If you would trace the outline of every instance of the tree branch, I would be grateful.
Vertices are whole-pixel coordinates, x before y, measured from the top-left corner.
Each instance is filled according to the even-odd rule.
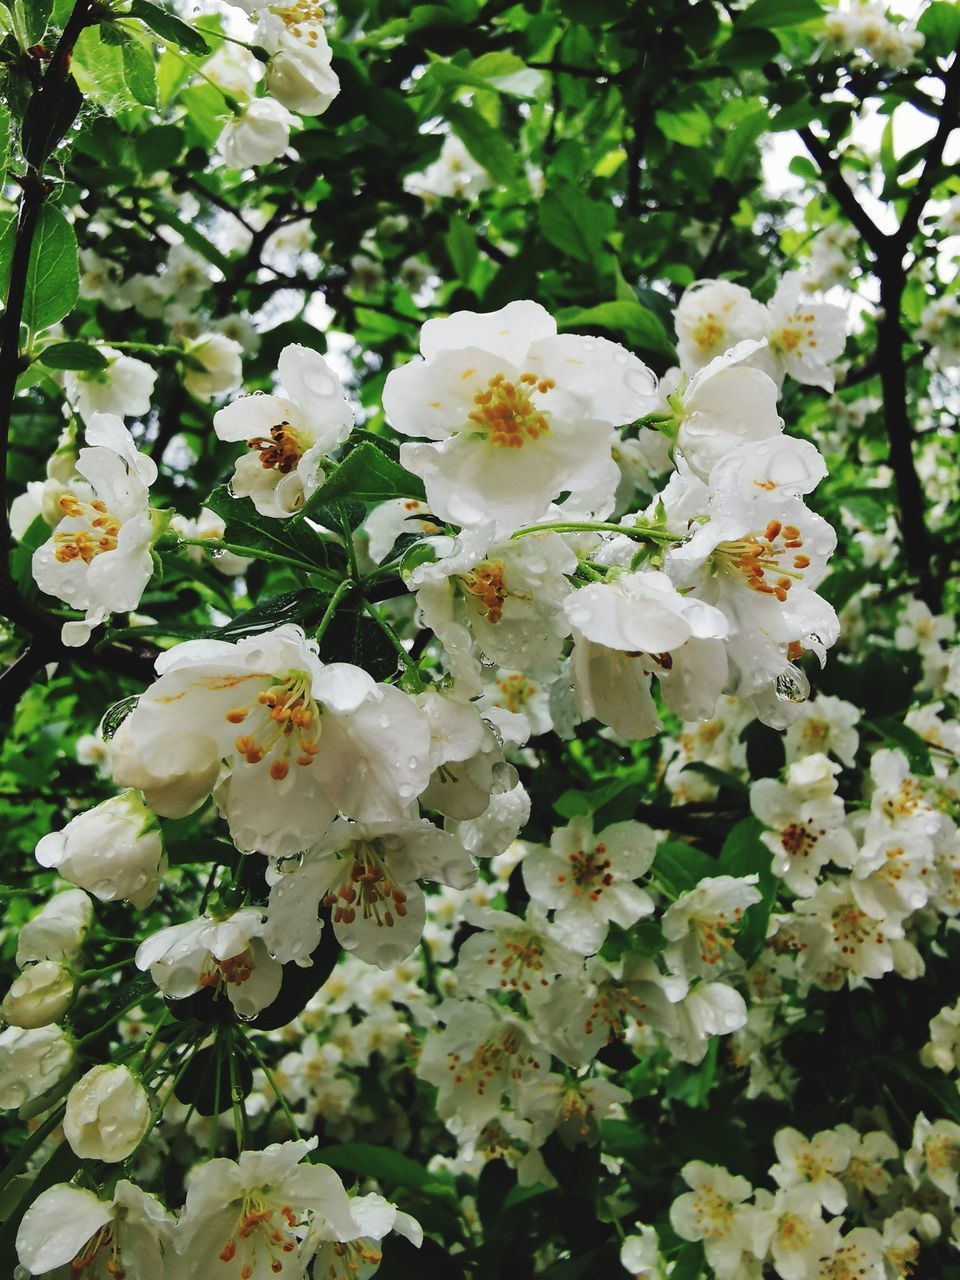
[[[883,254],[886,248],[886,238],[862,207],[841,173],[839,163],[826,145],[814,135],[808,126],[803,126],[797,132],[817,166],[828,191],[877,257]]]
[[[940,175],[939,170],[947,140],[960,121],[960,47],[958,47],[951,65],[944,78],[944,94],[937,131],[929,144],[921,173],[910,199],[899,229],[893,236],[893,243],[902,253],[912,240],[930,195]]]

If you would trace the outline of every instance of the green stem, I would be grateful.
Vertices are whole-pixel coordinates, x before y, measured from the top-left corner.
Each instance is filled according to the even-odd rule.
[[[351,577],[356,581],[360,580],[361,576],[358,563],[351,529],[343,501],[338,501],[336,505],[340,521],[343,538],[347,551]]]
[[[649,540],[659,542],[675,543],[683,540],[681,536],[669,534],[661,528],[650,525],[639,525],[627,526],[607,522],[591,521],[571,522],[556,522],[522,527],[511,534],[511,540],[551,531],[560,532],[609,532],[640,540]]]
[[[106,1032],[115,1027],[119,1019],[131,1010],[141,1004],[149,993],[141,992],[138,996],[130,1001],[121,1010],[114,1010],[111,1014],[110,1020],[77,1040],[76,1044],[78,1048],[83,1048],[90,1042],[97,1039]]]
[[[245,557],[272,561],[284,564],[302,571],[330,579],[331,575],[327,571],[304,560],[259,548],[248,547],[236,543],[207,538],[181,538],[177,537],[176,546],[199,546],[209,551],[223,550]]]
[[[133,1069],[139,1069],[142,1064],[146,1063],[150,1052],[161,1030],[167,1025],[171,1018],[169,1010],[163,1009],[153,1029],[137,1055],[128,1065]]]
[[[295,1138],[300,1138],[300,1132],[286,1099],[276,1082],[272,1071],[263,1057],[253,1039],[244,1039],[244,1047],[251,1051],[259,1067],[264,1074],[279,1104]]]
[[[33,1133],[7,1164],[0,1175],[0,1189],[4,1189],[28,1162],[32,1156],[61,1121],[66,1102],[59,1104],[50,1114],[40,1127]]]
[[[242,1097],[237,1074],[235,1054],[236,1044],[236,1028],[229,1028],[228,1032],[229,1038],[227,1045],[231,1100],[238,1157],[244,1148],[244,1142],[245,1124],[242,1103]]]
[[[373,604],[367,600],[363,600],[363,608],[378,625],[398,655],[407,673],[419,687],[424,687],[418,664],[411,656],[403,644],[399,636],[392,626],[380,615]]]
[[[78,984],[90,982],[115,972],[134,963],[134,956],[99,968],[82,971],[74,975]]]
[[[356,585],[354,581],[348,578],[342,581],[334,592],[315,632],[315,639],[319,642],[323,637],[341,601]]]

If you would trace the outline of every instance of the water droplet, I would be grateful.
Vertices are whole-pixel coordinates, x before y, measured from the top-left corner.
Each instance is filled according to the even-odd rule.
[[[135,695],[121,700],[108,709],[101,720],[98,731],[101,737],[108,741],[114,736],[122,723],[135,709],[139,700],[139,696]]]
[[[238,496],[236,492],[234,486],[232,478],[228,483],[226,487],[228,495],[232,498],[237,498]]]
[[[479,653],[479,661],[481,666],[490,669],[497,667],[497,662],[484,653]]]
[[[644,369],[633,368],[625,374],[625,383],[629,389],[639,394],[648,395],[654,392],[656,385],[656,380],[650,372]]]
[[[240,1021],[247,1022],[253,1022],[259,1014],[256,1012],[243,1012],[238,1009],[234,1009]]]
[[[381,715],[378,719],[379,726],[385,729],[389,727],[391,722],[389,715]]]
[[[398,788],[398,792],[401,798],[406,799],[412,798],[415,789],[408,784],[401,784]]]
[[[799,703],[805,701],[809,694],[809,684],[804,674],[797,668],[791,665],[778,675],[775,685],[775,693],[778,699],[795,703]]]

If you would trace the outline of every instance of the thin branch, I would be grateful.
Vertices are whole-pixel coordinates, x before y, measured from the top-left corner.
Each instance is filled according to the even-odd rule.
[[[859,203],[853,191],[842,176],[839,163],[824,142],[813,134],[809,127],[805,126],[796,131],[817,165],[826,188],[878,259],[886,250],[886,238]]]
[[[901,252],[908,246],[917,230],[919,222],[931,193],[938,179],[943,176],[939,171],[948,137],[960,122],[960,47],[958,47],[951,65],[944,78],[944,94],[937,131],[929,144],[921,173],[907,206],[901,225],[893,237],[893,243]]]

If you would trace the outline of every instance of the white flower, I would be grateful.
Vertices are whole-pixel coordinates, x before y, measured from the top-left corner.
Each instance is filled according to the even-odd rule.
[[[952,1073],[960,1064],[960,1000],[954,1006],[944,1006],[930,1021],[929,1026],[930,1041],[921,1050],[921,1060],[926,1066],[935,1067],[946,1073]]]
[[[538,675],[554,674],[569,630],[561,606],[571,589],[567,575],[576,569],[576,557],[559,534],[548,532],[515,540],[497,541],[490,526],[465,530],[457,539],[438,538],[431,541],[440,558],[418,566],[409,576],[408,585],[415,590],[423,624],[431,629],[445,648],[448,664],[464,694],[477,695],[484,688],[479,653],[501,665]]]
[[[33,1029],[10,1027],[0,1034],[0,1109],[7,1110],[19,1108],[36,1100],[58,1084],[72,1067],[76,1056],[72,1037],[57,1025],[48,1025]]]
[[[183,242],[171,245],[160,282],[164,294],[186,307],[192,307],[210,285],[210,266],[206,258]]]
[[[437,197],[450,197],[463,200],[474,200],[481,192],[493,185],[490,175],[470,154],[458,136],[449,134],[444,137],[439,157],[422,172],[407,175],[404,179],[404,189],[427,200]]]
[[[851,703],[830,695],[819,694],[814,698],[800,707],[796,718],[786,731],[784,740],[787,760],[791,761],[808,754],[823,753],[832,754],[848,768],[853,768],[859,743],[859,735],[856,726],[861,718],[861,710]]]
[[[75,986],[73,976],[60,964],[51,960],[43,960],[27,966],[11,985],[0,1007],[0,1012],[10,1025],[27,1029],[42,1027],[58,1021],[66,1012],[73,1000]]]
[[[894,632],[894,645],[901,650],[923,649],[951,639],[956,628],[952,619],[942,615],[934,615],[924,601],[917,599],[910,599],[905,604],[899,614],[896,628]]]
[[[431,519],[429,505],[419,499],[407,498],[389,499],[373,508],[361,527],[368,538],[368,555],[378,565],[385,560],[400,536],[405,534],[419,537],[443,532],[441,528]]]
[[[753,1190],[746,1178],[729,1174],[728,1170],[699,1161],[691,1161],[682,1168],[681,1176],[692,1190],[678,1197],[670,1207],[670,1222],[680,1239],[694,1241],[702,1239],[707,1260],[721,1280],[735,1280],[743,1253],[749,1250],[749,1215],[740,1207]]]
[[[138,947],[135,959],[139,970],[147,971],[164,994],[173,999],[182,999],[201,989],[212,989],[217,996],[224,991],[233,1006],[242,1017],[253,1017],[274,1001],[279,992],[282,979],[282,966],[270,956],[262,939],[264,928],[261,912],[254,908],[245,908],[221,917],[205,916],[163,929],[149,937]]]
[[[518,300],[493,313],[460,312],[424,324],[421,334],[422,358],[389,373],[382,398],[388,419],[399,432],[431,441],[401,445],[401,463],[425,480],[428,504],[437,516],[468,527],[495,521],[505,532],[544,516],[552,500],[569,490],[571,509],[605,514],[611,510],[619,476],[612,454],[615,427],[638,419],[652,401],[653,377],[642,363],[617,344],[601,339],[557,334],[555,321],[538,303]]]
[[[830,881],[822,883],[811,897],[795,904],[793,923],[804,951],[803,964],[815,980],[826,986],[839,986],[846,972],[876,979],[891,971],[896,962],[893,944],[903,938],[903,928],[896,920],[873,916],[861,908],[854,897],[850,880],[842,882]]]
[[[779,1161],[770,1168],[770,1174],[779,1186],[787,1190],[807,1184],[827,1213],[842,1213],[847,1203],[847,1193],[840,1179],[850,1160],[851,1148],[848,1137],[835,1130],[827,1130],[816,1134],[809,1140],[795,1129],[787,1128],[778,1131],[774,1138],[774,1147]]]
[[[291,128],[298,120],[281,103],[270,97],[253,99],[228,121],[217,142],[217,148],[229,168],[239,169],[269,164],[283,154],[288,146]]]
[[[601,948],[611,922],[627,928],[655,909],[651,897],[634,882],[647,872],[656,853],[657,839],[651,828],[636,822],[614,823],[595,835],[591,817],[581,815],[553,833],[549,849],[534,849],[522,863],[522,877],[532,900],[555,912],[555,928],[558,939],[581,954],[593,954]]]
[[[267,92],[279,103],[291,111],[310,116],[323,115],[340,92],[340,82],[331,65],[332,53],[324,28],[319,21],[311,21],[309,14],[297,14],[295,5],[285,11],[261,10],[254,40],[272,55],[267,65],[265,81]],[[292,12],[294,16],[292,23],[289,16]]]
[[[397,688],[377,683],[360,668],[341,663],[324,665],[300,628],[289,624],[234,644],[212,640],[187,642],[168,651],[157,660],[158,680],[148,688],[125,723],[124,758],[114,758],[115,779],[141,786],[152,809],[163,816],[178,816],[195,809],[212,790],[223,760],[226,772],[215,794],[235,842],[244,852],[255,849],[272,856],[292,855],[316,843],[338,814],[369,822],[401,815],[426,786],[432,769],[428,723],[414,700]],[[164,793],[167,780],[175,785],[171,796]]]
[[[786,784],[768,778],[756,780],[750,787],[750,803],[753,813],[770,829],[760,837],[774,855],[772,870],[798,895],[809,896],[815,891],[820,870],[828,861],[843,867],[851,867],[856,857],[856,841],[844,825],[845,811],[843,801],[834,794],[839,767],[819,753],[790,766]],[[819,775],[814,786],[809,785],[815,776],[811,764]]]
[[[76,816],[60,831],[47,834],[38,843],[35,855],[41,866],[55,868],[62,877],[104,901],[127,900],[139,909],[145,908],[154,898],[167,865],[159,824],[137,791],[127,790]]]
[[[72,1087],[67,1097],[63,1123],[64,1133],[73,1152],[81,1158],[116,1163],[124,1160],[133,1152],[150,1128],[152,1117],[148,1096],[142,1084],[125,1066],[102,1064],[92,1068]]]
[[[99,351],[109,361],[105,368],[64,373],[64,381],[67,397],[85,423],[89,424],[94,414],[103,413],[121,417],[131,416],[138,417],[148,413],[157,373],[144,361],[127,356],[112,348],[100,346]]]
[[[519,991],[531,1009],[538,1000],[550,999],[552,991],[551,979],[561,974],[578,970],[580,958],[559,940],[543,915],[530,906],[525,920],[506,911],[468,905],[464,911],[464,919],[481,930],[467,938],[457,952],[458,990],[470,995],[482,996],[488,991]]]
[[[575,639],[571,669],[579,710],[584,718],[596,717],[625,737],[644,737],[660,728],[649,690],[650,674],[656,672],[669,707],[686,718],[704,718],[711,714],[726,679],[727,667],[721,638],[728,636],[729,624],[723,612],[696,598],[680,595],[667,575],[655,570],[638,570],[602,583],[592,583],[569,594],[562,604]]]
[[[886,1280],[889,1274],[884,1264],[882,1236],[873,1228],[858,1227],[841,1236],[839,1221],[835,1219],[826,1224],[831,1240],[831,1247],[818,1259],[816,1271],[809,1273],[818,1280],[846,1280],[853,1275],[859,1280]]]
[[[856,902],[867,913],[879,919],[900,919],[925,906],[935,889],[934,852],[932,843],[922,835],[914,834],[907,838],[904,833],[895,831],[868,839],[860,849],[854,864],[850,888]]]
[[[136,1280],[165,1280],[172,1257],[171,1239],[174,1223],[160,1203],[127,1180],[118,1181],[112,1201],[99,1199],[93,1192],[63,1183],[44,1190],[27,1210],[17,1232],[16,1247],[20,1262],[32,1275],[41,1275],[68,1266],[70,1275]]]
[[[870,763],[870,771],[873,787],[867,831],[867,837],[883,835],[893,831],[905,835],[935,836],[940,827],[940,817],[927,798],[918,779],[911,774],[909,764],[903,752],[898,749],[882,748],[874,753]]]
[[[767,336],[768,317],[765,307],[753,299],[748,290],[731,282],[706,279],[698,281],[686,289],[675,312],[674,318],[678,339],[678,351],[682,370],[689,372],[702,368],[745,339],[760,340]]]
[[[694,474],[706,481],[713,465],[742,444],[779,435],[784,424],[777,411],[778,387],[767,373],[746,363],[761,347],[760,343],[744,340],[700,368],[668,401],[678,426],[677,444]]]
[[[552,1072],[545,1079],[528,1083],[521,1088],[518,1109],[520,1114],[532,1124],[532,1139],[539,1145],[546,1141],[552,1133],[556,1133],[565,1147],[571,1150],[578,1145],[596,1145],[600,1137],[599,1122],[631,1100],[630,1092],[602,1079],[569,1079]]]
[[[666,952],[667,965],[677,974],[716,977],[729,966],[731,952],[744,910],[761,900],[762,895],[756,887],[758,875],[739,877],[722,875],[703,878],[695,888],[681,894],[664,913],[661,923],[664,936],[671,943]],[[740,959],[734,953],[731,961],[736,962]]]
[[[169,526],[171,531],[183,539],[202,539],[217,542],[224,537],[226,526],[224,519],[208,508],[202,506],[196,520],[180,515],[172,516]],[[220,573],[230,578],[244,573],[254,560],[223,549],[216,549],[209,557],[209,563]],[[190,545],[183,548],[188,558],[197,564],[209,555],[202,547]]]
[[[237,389],[242,382],[242,347],[238,342],[217,332],[207,332],[186,343],[184,352],[200,364],[198,369],[192,361],[185,369],[183,381],[188,391],[199,399],[209,400]]]
[[[458,888],[467,888],[477,879],[474,864],[458,841],[426,820],[392,819],[387,823],[365,824],[336,821],[322,840],[306,851],[300,863],[289,872],[282,867],[269,877],[272,883],[264,938],[272,954],[282,961],[306,961],[319,942],[321,927],[317,912],[321,901],[330,909],[333,929],[343,948],[382,968],[391,968],[414,950],[422,934],[425,917],[424,895],[417,882],[422,879],[438,881]]]
[[[651,1225],[637,1224],[639,1232],[630,1234],[623,1239],[620,1251],[620,1261],[625,1270],[637,1280],[659,1280],[663,1273],[658,1239],[656,1231]]]
[[[839,1125],[835,1131],[848,1140],[850,1148],[850,1160],[843,1174],[843,1181],[847,1189],[849,1199],[854,1206],[862,1208],[866,1202],[864,1195],[868,1192],[877,1201],[888,1192],[893,1182],[893,1175],[883,1167],[888,1162],[900,1159],[900,1150],[888,1133],[878,1130],[862,1134],[851,1126]]]
[[[662,494],[670,529],[685,533],[691,525],[695,529],[688,541],[668,551],[663,568],[679,588],[693,588],[700,599],[719,608],[727,617],[730,633],[725,645],[735,678],[734,691],[753,702],[761,719],[778,727],[792,719],[792,704],[805,698],[807,681],[792,662],[805,649],[810,649],[822,660],[840,632],[833,608],[815,592],[836,544],[836,535],[827,522],[807,509],[799,495],[810,491],[826,473],[823,459],[812,445],[786,437],[774,437],[741,446],[714,466],[707,486],[681,467]]]
[[[76,470],[89,482],[96,496],[90,502],[66,493],[59,499],[63,516],[50,539],[34,552],[31,571],[40,589],[85,612],[85,621],[65,623],[61,634],[64,644],[75,646],[86,643],[94,626],[99,625],[110,612],[136,609],[154,568],[150,549],[154,538],[154,523],[149,509],[148,488],[157,477],[156,464],[146,455],[137,451],[130,434],[119,418],[98,413],[92,417],[85,433],[88,447],[80,449]]]
[[[249,451],[239,458],[231,485],[235,497],[250,496],[261,515],[282,518],[295,513],[323,480],[322,461],[347,438],[353,424],[353,414],[345,398],[340,381],[321,355],[303,346],[291,343],[280,352],[279,373],[286,395],[249,395],[216,412],[213,426],[220,440],[246,442]]]
[[[756,1204],[750,1216],[753,1239],[753,1249],[758,1258],[770,1254],[777,1273],[784,1280],[807,1280],[821,1259],[832,1251],[833,1237],[822,1217],[820,1202],[815,1190],[805,1183],[772,1194],[757,1191]]]
[[[208,1280],[214,1274],[225,1280],[300,1280],[314,1248],[304,1239],[312,1230],[328,1229],[335,1239],[355,1239],[357,1224],[351,1213],[351,1203],[338,1176],[328,1166],[300,1163],[317,1144],[316,1138],[271,1145],[261,1151],[243,1151],[237,1162],[215,1158],[197,1167],[189,1180],[185,1205],[177,1232],[178,1276],[186,1280]]]
[[[960,1199],[960,1125],[945,1119],[939,1119],[931,1123],[921,1112],[915,1121],[912,1146],[904,1159],[904,1167],[915,1187],[925,1178],[946,1195],[955,1207]]]
[[[76,961],[83,947],[86,936],[93,921],[93,906],[88,895],[80,890],[69,890],[56,894],[21,928],[17,942],[16,963],[19,969],[30,963],[52,960],[70,963]]]
[[[417,1220],[401,1211],[379,1194],[371,1193],[350,1199],[350,1212],[355,1224],[355,1235],[348,1239],[333,1225],[317,1220],[311,1228],[307,1243],[307,1249],[316,1248],[312,1272],[313,1280],[368,1280],[377,1270],[382,1259],[380,1243],[390,1231],[396,1231],[418,1248],[422,1246],[423,1232]]]
[[[835,379],[831,365],[842,355],[846,340],[847,318],[844,309],[833,304],[815,303],[801,297],[800,277],[795,273],[789,272],[784,275],[769,305],[769,352],[773,360],[774,374],[782,384],[784,374],[788,374],[799,382],[833,392]]]
[[[501,1112],[501,1099],[505,1092],[515,1098],[522,1083],[541,1079],[549,1069],[549,1054],[531,1039],[531,1028],[505,1009],[491,1003],[470,1000],[451,1002],[445,1009],[446,1027],[441,1031],[431,1030],[423,1047],[418,1066],[418,1075],[438,1087],[437,1111],[441,1118],[461,1126],[478,1127]]]

